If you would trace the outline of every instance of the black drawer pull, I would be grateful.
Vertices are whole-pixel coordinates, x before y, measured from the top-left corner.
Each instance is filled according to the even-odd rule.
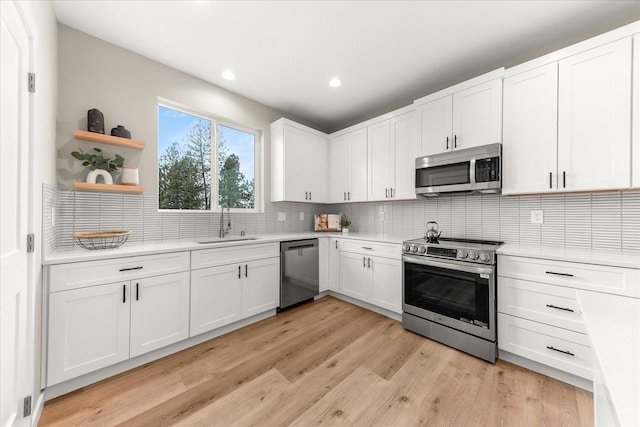
[[[126,285],[127,284],[123,285],[123,301],[121,302],[126,303]]]
[[[552,172],[549,172],[549,187],[551,190],[552,186]]]
[[[369,250],[373,250],[373,248],[371,247],[364,247],[363,245],[362,249]]]
[[[139,299],[139,283],[136,283],[136,301],[140,300]]]
[[[561,273],[549,271],[544,272],[547,274],[549,274],[563,276],[570,277],[574,277],[574,275],[573,274],[565,273]]]
[[[125,268],[119,270],[120,272],[127,271],[138,270],[143,269],[143,266],[137,266],[139,267]]]
[[[248,266],[249,265],[245,264],[245,277],[248,277]]]
[[[560,350],[555,348],[552,346],[547,346],[546,348],[550,350],[552,350],[561,353],[571,356],[575,356],[575,354],[569,351]]]
[[[546,304],[547,307],[560,310],[571,312],[574,312],[574,310],[569,308],[560,307],[550,304]]]
[[[239,264],[238,269],[238,277],[240,280],[241,276],[241,267]]]

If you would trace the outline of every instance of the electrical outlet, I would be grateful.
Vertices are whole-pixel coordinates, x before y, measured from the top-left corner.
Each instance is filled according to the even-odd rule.
[[[304,212],[300,211],[302,212],[299,212],[299,219],[300,221],[304,221]]]
[[[532,210],[531,213],[531,223],[534,224],[543,224],[544,221],[543,210]]]
[[[278,212],[278,221],[286,221],[286,212]]]

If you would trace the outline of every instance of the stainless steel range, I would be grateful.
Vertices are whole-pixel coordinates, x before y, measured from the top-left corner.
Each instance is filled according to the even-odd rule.
[[[439,238],[429,235],[429,242],[423,238],[403,242],[403,324],[404,328],[463,351],[495,364],[497,354],[496,335],[496,250],[503,242],[463,239]]]

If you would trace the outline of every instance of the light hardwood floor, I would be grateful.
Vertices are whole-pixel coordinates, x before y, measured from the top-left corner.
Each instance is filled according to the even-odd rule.
[[[183,426],[308,426],[312,425],[407,426],[421,425],[438,426],[560,426],[593,426],[593,406],[591,393],[502,361],[493,365],[402,329],[401,323],[332,297],[326,297],[199,345],[47,402],[39,426],[119,425],[144,426],[178,425]]]

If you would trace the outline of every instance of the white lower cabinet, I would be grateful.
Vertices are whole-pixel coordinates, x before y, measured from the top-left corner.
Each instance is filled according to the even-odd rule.
[[[49,331],[47,385],[50,386],[188,338],[189,288],[189,273],[183,272],[147,278],[49,293]]]
[[[221,248],[192,252],[192,259],[191,288],[190,337],[192,337],[275,308],[279,302],[279,277],[280,259],[274,255],[279,253],[278,244],[268,244],[266,245],[255,245],[249,253],[252,259],[242,259],[242,251],[237,251],[236,255],[229,258],[229,252]],[[210,265],[220,255],[226,253],[225,264],[211,267],[196,269],[201,265]]]
[[[336,292],[340,292],[340,252],[341,240],[337,238],[329,238],[329,258],[328,262],[329,266],[328,277],[328,286],[329,290]]]
[[[373,255],[374,253],[387,251],[395,245],[381,245],[369,242],[364,242],[363,251],[350,252],[343,249],[340,253],[340,294],[369,303],[396,313],[402,313],[401,300],[402,296],[401,271],[401,259]],[[347,246],[354,248],[363,242],[349,240]],[[398,246],[398,254],[401,252]]]

